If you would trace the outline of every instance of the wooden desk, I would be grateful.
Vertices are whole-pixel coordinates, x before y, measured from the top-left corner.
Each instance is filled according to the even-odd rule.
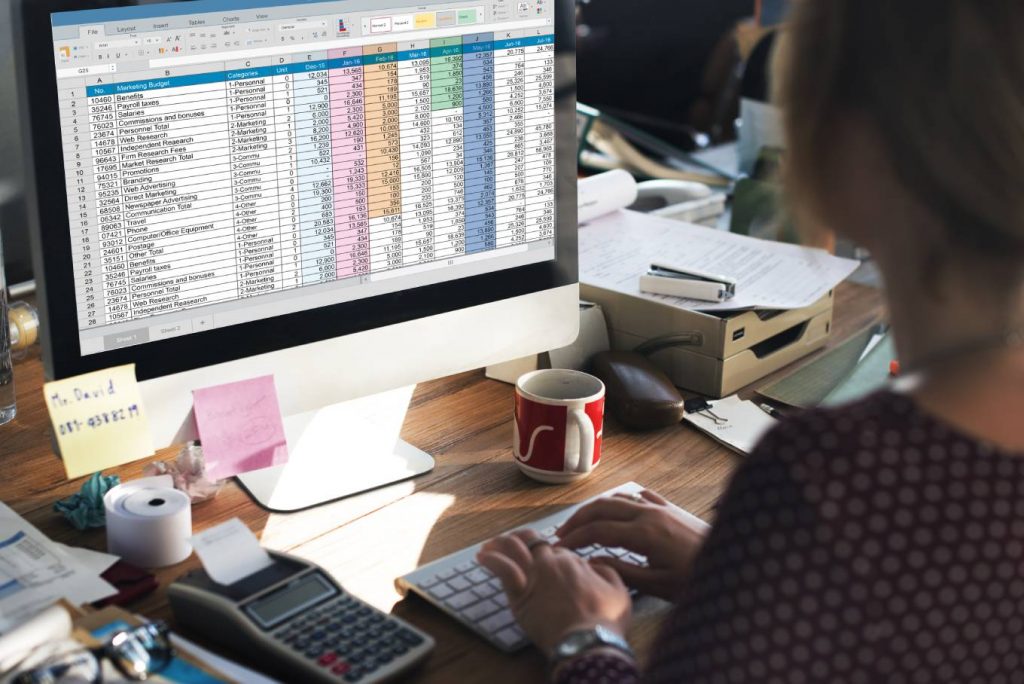
[[[633,479],[706,519],[741,458],[684,425],[642,434],[628,433],[611,422],[606,429],[603,462],[590,478],[572,486],[544,486],[522,476],[513,464],[510,456],[512,389],[475,371],[419,385],[406,415],[402,437],[436,456],[437,469],[422,478],[295,514],[271,514],[257,507],[232,480],[216,499],[194,508],[194,527],[198,531],[238,515],[257,533],[265,547],[293,553],[320,563],[354,593],[385,610],[392,611],[433,634],[439,645],[427,666],[412,678],[424,682],[534,682],[543,680],[544,661],[533,649],[515,656],[504,656],[419,599],[400,600],[392,581],[420,565]],[[51,433],[40,389],[43,375],[42,362],[34,357],[17,364],[18,418],[0,431],[0,498],[57,541],[104,550],[104,531],[76,532],[51,510],[53,502],[78,490],[83,480],[68,482],[51,448]],[[873,321],[882,313],[878,291],[846,283],[837,292],[833,345]],[[669,605],[649,597],[637,600],[635,624],[629,636],[644,658]],[[175,578],[199,563],[194,557],[178,566],[158,571],[161,589],[130,608],[147,615],[173,621],[163,589]],[[115,469],[124,480],[140,477],[144,462]],[[177,450],[163,450],[157,457],[171,459]]]

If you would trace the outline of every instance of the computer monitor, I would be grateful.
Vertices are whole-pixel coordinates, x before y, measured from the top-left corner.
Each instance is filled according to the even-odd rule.
[[[575,84],[573,0],[387,0],[204,0],[133,3],[128,0],[23,0],[16,14],[21,88],[28,136],[28,182],[48,377],[57,378],[134,362],[158,447],[192,437],[191,390],[268,374],[274,375],[292,452],[288,466],[246,474],[241,481],[262,504],[274,510],[294,510],[424,472],[434,466],[430,457],[405,444],[365,445],[380,435],[339,402],[568,344],[578,331],[574,108]]]

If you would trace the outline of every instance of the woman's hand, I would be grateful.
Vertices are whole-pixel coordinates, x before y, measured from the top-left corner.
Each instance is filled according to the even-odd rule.
[[[520,531],[493,540],[484,545],[477,560],[501,580],[510,602],[510,607],[522,629],[544,653],[550,656],[560,641],[571,632],[601,625],[623,636],[631,618],[631,600],[627,590],[617,573],[611,567],[591,565],[567,549],[553,547],[532,531]]]
[[[557,532],[559,539],[557,546],[569,549],[579,549],[595,544],[610,548],[620,547],[647,557],[647,567],[641,567],[616,558],[604,557],[591,562],[597,567],[609,567],[615,570],[626,584],[644,593],[671,600],[679,593],[704,538],[706,527],[687,520],[663,498],[651,491],[644,491],[637,497],[621,494],[599,500],[577,511]]]

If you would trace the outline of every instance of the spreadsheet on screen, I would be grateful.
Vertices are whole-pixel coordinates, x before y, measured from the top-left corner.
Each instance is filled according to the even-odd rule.
[[[550,0],[459,2],[387,7],[377,0],[310,3],[291,0],[200,0],[54,13],[52,21],[80,341],[84,355],[555,259],[555,64],[554,8]]]

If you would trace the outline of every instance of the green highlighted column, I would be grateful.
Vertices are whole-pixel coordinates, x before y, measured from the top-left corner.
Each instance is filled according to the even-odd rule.
[[[431,40],[431,121],[433,141],[433,167],[435,260],[448,260],[466,253],[465,167],[464,154],[465,135],[464,128],[464,78],[462,37]]]

